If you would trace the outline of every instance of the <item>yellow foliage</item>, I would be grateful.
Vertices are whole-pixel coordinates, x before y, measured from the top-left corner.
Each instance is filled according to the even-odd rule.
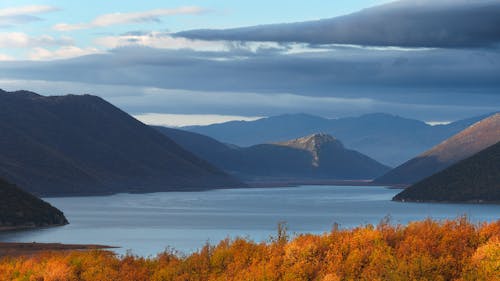
[[[72,252],[49,252],[29,256],[7,257],[0,260],[0,281],[116,281],[126,280],[143,281],[231,281],[250,280],[254,281],[289,280],[306,280],[329,281],[352,280],[477,280],[500,281],[500,221],[477,225],[470,223],[465,217],[441,222],[428,220],[411,223],[406,226],[393,226],[385,222],[377,226],[366,226],[348,230],[335,229],[322,235],[302,235],[289,239],[282,226],[278,238],[265,243],[256,243],[242,238],[222,240],[218,245],[206,245],[199,251],[187,256],[180,256],[171,252],[160,253],[156,258],[143,258],[130,255],[118,256],[106,251]]]

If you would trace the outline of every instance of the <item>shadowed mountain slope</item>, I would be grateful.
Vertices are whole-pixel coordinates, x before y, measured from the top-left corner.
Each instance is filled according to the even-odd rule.
[[[11,93],[0,91],[0,129],[2,133],[0,137],[0,176],[36,194],[51,195],[101,194],[119,192],[145,192],[175,190],[186,190],[236,186],[241,184],[205,161],[188,152],[171,140],[98,97],[88,95],[78,96],[73,95],[44,97],[31,92],[21,91]]]
[[[470,156],[500,141],[500,113],[495,114],[476,123],[470,126],[466,129],[415,158],[410,160],[379,178],[374,181],[381,184],[411,184],[438,172],[457,162]]]
[[[0,179],[0,230],[5,229],[11,229],[29,227],[37,227],[48,226],[63,225],[68,223],[63,213],[46,202],[20,189],[14,185]]]
[[[495,202],[500,203],[500,141],[494,145],[487,148],[474,155],[451,166],[442,171],[427,178],[409,187],[394,197],[393,200],[400,201],[411,201],[424,202],[428,201],[469,202]]]

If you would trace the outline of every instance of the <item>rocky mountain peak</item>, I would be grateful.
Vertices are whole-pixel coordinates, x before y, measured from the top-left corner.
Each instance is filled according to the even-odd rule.
[[[319,166],[319,150],[325,145],[332,145],[339,149],[343,149],[344,147],[342,143],[337,139],[329,134],[323,133],[316,133],[311,135],[299,138],[284,142],[276,143],[280,145],[291,147],[308,151],[312,154],[313,158],[313,166]]]

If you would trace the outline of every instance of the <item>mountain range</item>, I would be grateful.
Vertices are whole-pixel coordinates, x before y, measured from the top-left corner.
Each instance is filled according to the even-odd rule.
[[[320,132],[327,133],[341,140],[347,148],[356,150],[380,162],[393,167],[402,163],[457,133],[485,117],[481,116],[457,121],[449,124],[432,126],[420,121],[382,113],[376,113],[355,117],[328,119],[306,114],[290,114],[264,118],[253,121],[235,121],[205,126],[192,126],[180,128],[208,136],[224,143],[229,143],[241,146],[248,146],[265,143],[281,142]]]
[[[429,177],[422,180],[407,188],[393,198],[393,200],[400,201],[429,202],[500,202],[500,142],[497,143]]]
[[[103,194],[119,192],[147,192],[177,190],[194,190],[221,187],[229,187],[244,186],[240,182],[219,169],[182,148],[167,137],[132,117],[99,97],[89,95],[43,96],[28,91],[8,92],[0,91],[0,176],[30,192],[40,195],[66,195]]]
[[[212,138],[199,134],[181,130],[163,127],[154,127],[158,130],[179,144],[187,150],[208,161],[229,173],[245,181],[272,180],[285,180],[292,181],[296,180],[327,179],[331,180],[352,179],[372,179],[388,171],[388,167],[358,152],[346,149],[339,140],[327,134],[319,133],[283,142],[253,145],[249,147],[241,147],[222,143]]]
[[[46,202],[20,189],[16,186],[0,178],[0,230],[9,229],[25,228],[49,226],[63,225],[68,223],[68,222],[63,213]]]
[[[464,130],[427,151],[397,167],[375,180],[376,183],[383,184],[410,184],[432,175],[446,168],[459,161],[471,156],[488,147],[500,141],[500,113],[497,113],[475,123]]]

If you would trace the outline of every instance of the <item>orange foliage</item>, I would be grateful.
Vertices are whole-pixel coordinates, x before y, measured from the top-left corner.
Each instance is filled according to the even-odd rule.
[[[278,236],[269,242],[257,243],[242,238],[222,240],[218,245],[206,245],[199,251],[187,256],[183,256],[167,251],[154,258],[144,258],[128,255],[120,257],[105,251],[75,252],[49,252],[31,256],[3,258],[0,262],[0,280],[58,281],[131,280],[175,281],[236,280],[315,280],[323,281],[362,280],[500,280],[500,221],[475,225],[464,218],[440,222],[429,219],[404,226],[393,226],[384,221],[375,227],[370,225],[348,230],[335,229],[322,235],[300,235],[290,240],[281,225]]]

